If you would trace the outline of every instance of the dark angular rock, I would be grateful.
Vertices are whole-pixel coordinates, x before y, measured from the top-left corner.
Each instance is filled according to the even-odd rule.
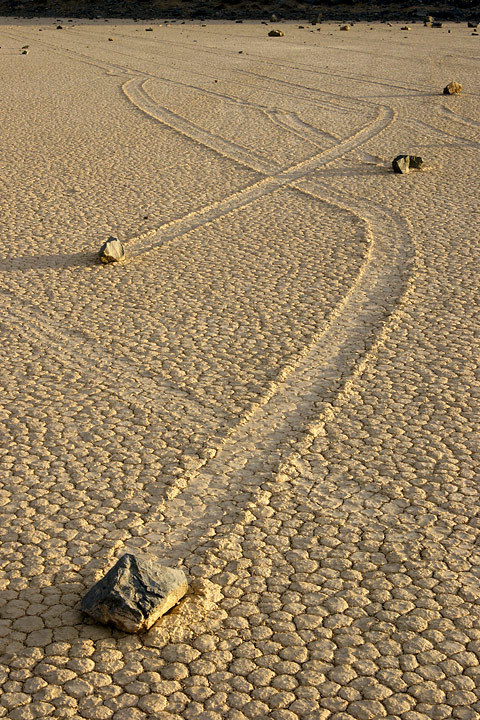
[[[284,35],[283,31],[282,31],[278,29],[272,29],[268,34],[269,37],[283,37]]]
[[[187,580],[182,570],[163,566],[153,557],[146,555],[125,553],[98,583],[92,586],[83,598],[81,606],[82,611],[101,623],[112,624],[120,630],[133,633],[148,629],[184,596],[188,588]]]
[[[404,155],[397,155],[392,162],[392,166],[395,173],[402,174],[408,174],[410,169],[420,169],[423,165],[423,160],[420,156]]]
[[[398,174],[408,174],[410,165],[409,159],[409,155],[399,155],[393,159],[392,163],[393,171]]]
[[[100,260],[104,264],[123,261],[125,258],[125,251],[123,246],[117,238],[113,237],[109,237],[107,241],[101,246],[99,253]]]

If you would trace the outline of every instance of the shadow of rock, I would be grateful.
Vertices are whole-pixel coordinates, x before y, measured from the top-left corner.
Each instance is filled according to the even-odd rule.
[[[58,269],[59,270],[76,267],[88,267],[101,264],[97,253],[79,252],[81,253],[67,254],[35,255],[29,256],[7,257],[0,257],[0,272],[18,271]]]

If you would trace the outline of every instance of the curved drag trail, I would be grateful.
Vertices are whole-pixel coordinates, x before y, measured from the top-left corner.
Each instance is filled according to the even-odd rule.
[[[279,170],[271,166],[267,177],[227,198],[139,237],[130,240],[137,254],[148,252],[204,224],[242,207],[280,188],[295,182],[362,145],[388,126],[395,118],[394,111],[385,107],[381,107],[375,120],[366,125],[353,135],[333,146],[291,167]],[[136,77],[126,81],[122,87],[126,96],[140,110],[177,131],[227,157],[245,165],[245,150],[238,151],[238,147],[231,143],[226,144],[224,140],[217,141],[212,134],[208,133],[181,117],[157,105],[144,90],[145,78]],[[260,170],[255,157],[249,163],[249,167]],[[155,235],[161,236],[161,240],[155,240]]]
[[[171,519],[173,530],[167,537],[168,547],[155,545],[150,548],[177,562],[206,535],[222,499],[235,504],[236,510],[241,511],[245,495],[259,487],[263,479],[271,478],[308,435],[316,435],[322,428],[322,415],[334,400],[353,380],[407,287],[414,253],[410,228],[404,220],[361,200],[353,200],[333,192],[327,184],[309,181],[309,175],[364,144],[390,125],[397,118],[394,110],[386,105],[376,105],[377,116],[351,136],[301,162],[286,168],[267,162],[241,145],[221,138],[156,103],[145,87],[154,76],[73,53],[77,58],[101,67],[109,73],[128,77],[121,87],[125,96],[140,111],[200,144],[266,176],[254,184],[226,198],[131,240],[136,255],[147,253],[203,225],[245,206],[282,187],[290,187],[354,214],[365,223],[370,249],[357,279],[333,314],[325,331],[301,353],[295,366],[286,368],[267,393],[216,447],[209,448],[211,459],[201,462],[170,489],[168,497],[150,515],[147,527],[153,529],[159,518]],[[45,344],[51,341],[66,348],[68,362],[75,363],[82,345],[82,362],[97,363],[99,355],[92,346],[67,340],[66,333],[53,337],[49,324],[40,323],[35,332],[38,340]],[[141,402],[142,396],[151,404],[157,402],[155,383],[143,378],[135,379],[124,363],[119,362],[118,373],[126,372],[127,392]],[[266,113],[308,139],[325,140],[324,134],[305,124],[293,113],[271,110]],[[28,318],[28,313],[16,306],[14,312],[20,322]],[[185,402],[169,389],[165,396]],[[111,547],[110,556],[120,547],[120,543]],[[199,407],[187,409],[197,415]],[[334,102],[345,98],[332,96]],[[183,542],[188,535],[187,548]]]
[[[198,541],[207,537],[212,523],[218,523],[218,506],[224,500],[241,510],[266,479],[271,479],[308,436],[316,436],[323,428],[325,411],[354,380],[363,365],[371,347],[377,342],[385,325],[407,288],[414,256],[413,234],[406,221],[361,200],[345,202],[342,197],[331,191],[327,184],[308,183],[304,186],[296,183],[294,187],[321,200],[354,213],[365,221],[372,243],[367,259],[354,285],[335,312],[327,329],[301,354],[295,367],[287,370],[259,405],[255,407],[246,421],[235,428],[216,455],[201,469],[184,478],[186,488],[160,505],[156,514],[172,521],[174,529],[167,537],[168,544],[156,544],[150,549],[177,563],[188,554],[189,548],[198,547]],[[154,512],[149,523],[154,528],[156,517]]]

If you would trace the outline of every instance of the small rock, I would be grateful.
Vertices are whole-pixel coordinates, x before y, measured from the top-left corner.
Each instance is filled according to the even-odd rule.
[[[29,49],[29,45],[24,45],[26,46],[22,46],[22,49]]]
[[[434,21],[434,17],[432,16],[426,16],[424,20],[425,23],[433,23]]]
[[[278,22],[278,17],[274,14],[272,14],[270,18],[270,22],[274,23]]]
[[[113,41],[113,38],[109,37],[111,38],[108,38],[108,41]]]
[[[283,31],[282,31],[278,29],[272,29],[268,34],[269,37],[283,37],[284,35]]]
[[[120,241],[114,237],[109,237],[107,241],[101,246],[99,253],[100,260],[104,264],[123,261],[125,258],[125,251]]]
[[[182,570],[177,568],[173,569],[159,564],[155,558],[147,555],[125,553],[98,583],[92,586],[83,598],[81,606],[82,611],[101,623],[112,624],[120,630],[133,633],[149,629],[157,619],[178,603],[187,592],[188,586],[186,578]]]
[[[469,22],[467,24],[468,28],[472,28],[476,29],[478,25],[478,22],[467,21]]]
[[[401,174],[408,174],[410,165],[409,160],[409,155],[397,155],[392,162],[392,166],[394,173]]]
[[[408,174],[410,169],[415,169],[419,170],[423,165],[423,160],[420,156],[404,155],[398,155],[392,162],[392,166],[395,173],[404,174]]]
[[[443,23],[441,22],[433,22],[432,25],[433,28],[443,28]]]
[[[56,29],[58,30],[62,30],[64,28],[60,25],[57,25]]]
[[[340,27],[341,32],[342,31],[350,31],[351,27],[351,26],[347,24]]]
[[[460,93],[462,89],[462,85],[455,81],[451,81],[443,90],[443,94],[445,95],[449,95],[456,94]]]
[[[410,31],[411,29],[411,28],[407,26],[405,26],[401,27],[401,30],[404,31]]]
[[[430,29],[433,25],[433,23],[425,21],[424,24],[425,27],[430,27]]]
[[[22,56],[23,55],[27,55],[28,54],[28,50],[25,49],[21,51]]]
[[[148,27],[150,28],[145,28],[145,31],[153,31],[153,28],[152,28]]]

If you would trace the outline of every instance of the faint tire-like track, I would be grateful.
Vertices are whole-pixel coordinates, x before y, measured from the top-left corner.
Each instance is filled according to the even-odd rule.
[[[285,111],[278,108],[274,110],[262,104],[244,100],[233,95],[219,92],[201,86],[146,72],[130,70],[120,65],[93,59],[90,55],[69,49],[61,48],[43,40],[40,43],[59,52],[63,51],[73,55],[82,62],[105,69],[109,74],[115,75],[140,76],[147,80],[156,80],[160,82],[198,92],[206,96],[215,97],[233,104],[242,106],[249,110],[256,110],[261,113],[275,125],[287,130],[303,140],[318,145],[320,139],[330,143],[338,141],[338,137],[326,131],[320,130],[306,123],[292,111]],[[322,93],[330,97],[328,101],[324,98],[315,98],[314,105],[332,108],[332,94]],[[223,143],[226,147],[236,144],[216,135],[215,138],[218,150]],[[268,173],[266,161],[258,154],[259,171]],[[124,55],[130,59],[134,58],[143,62],[146,58],[125,53],[115,50],[116,54]],[[256,153],[250,149],[242,148],[249,153],[253,163]],[[245,85],[252,89],[251,83],[240,83],[235,80],[234,85]],[[191,68],[190,72],[199,75],[198,69]],[[337,105],[336,108],[346,112],[346,108]],[[184,118],[185,125],[194,124]],[[242,146],[237,145],[239,151],[238,158],[241,154]],[[207,139],[209,134],[207,130],[202,130]],[[166,108],[162,108],[165,114],[171,112]],[[269,160],[270,168],[274,163]],[[95,38],[98,47],[100,42]],[[305,96],[302,100],[309,100]],[[206,145],[210,147],[207,141]]]
[[[459,123],[465,126],[468,126],[476,129],[480,128],[480,122],[475,120],[471,118],[460,115],[450,108],[444,105],[441,105],[440,112],[449,119]]]
[[[205,423],[205,409],[195,400],[171,384],[151,379],[134,367],[127,361],[109,354],[102,345],[84,337],[79,333],[60,331],[42,317],[42,313],[37,310],[30,304],[16,298],[13,292],[3,289],[0,294],[6,301],[0,314],[0,321],[4,317],[14,329],[17,336],[38,344],[49,354],[57,357],[62,365],[73,369],[86,376],[90,383],[94,377],[94,384],[132,406],[146,406],[154,410],[173,408],[173,405],[198,421]]]

